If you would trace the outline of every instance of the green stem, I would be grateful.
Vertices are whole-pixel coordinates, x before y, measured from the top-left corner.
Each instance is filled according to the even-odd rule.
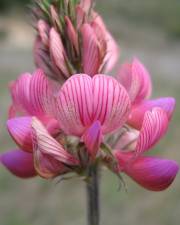
[[[99,171],[97,166],[91,166],[88,170],[88,175],[89,179],[87,183],[87,213],[88,225],[99,225],[100,223],[100,216],[99,199]]]

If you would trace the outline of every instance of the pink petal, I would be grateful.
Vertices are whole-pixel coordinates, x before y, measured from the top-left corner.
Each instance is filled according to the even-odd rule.
[[[50,135],[48,132],[39,120],[34,117],[32,122],[33,134],[33,138],[34,150],[35,154],[45,154],[62,163],[69,165],[76,165],[78,164],[78,160],[73,156],[65,150],[63,148],[61,144],[59,143],[52,137]]]
[[[175,103],[175,99],[170,97],[164,97],[166,98],[162,98],[156,99],[143,101],[142,103],[134,105],[132,108],[132,110],[128,120],[128,124],[132,126],[137,129],[140,129],[142,125],[145,112],[149,110],[152,110],[152,108],[157,107],[159,107],[163,109],[167,114],[169,120],[170,120],[174,111],[176,102]]]
[[[130,100],[128,95],[124,87],[119,84],[115,79],[109,76],[103,75],[97,75],[93,77],[93,120],[96,121],[100,121],[102,126],[102,131],[104,134],[115,130],[116,129],[121,127],[127,119],[130,111]]]
[[[13,102],[13,108],[22,113],[30,113],[31,110],[29,106],[29,87],[31,79],[31,74],[28,73],[22,74],[17,80],[12,83],[11,82],[10,89]]]
[[[69,73],[68,69],[66,65],[66,61],[65,59],[66,55],[64,47],[60,36],[57,31],[53,28],[51,28],[50,33],[50,52],[53,60],[56,65],[64,75],[65,77],[69,77]]]
[[[101,55],[97,38],[93,29],[89,24],[84,24],[81,29],[82,38],[83,46],[82,54],[83,66],[83,72],[91,76],[92,76],[98,73],[102,62],[101,61]]]
[[[51,19],[54,27],[61,27],[59,16],[57,11],[58,11],[57,7],[53,6],[55,5],[50,5]]]
[[[29,74],[24,74],[16,81],[10,86],[13,102],[13,107],[21,112],[25,114],[36,115],[36,116],[43,115],[46,113],[51,113],[50,107],[49,106],[53,104],[53,98],[49,82],[46,76],[41,69],[37,69],[33,75]]]
[[[101,55],[101,62],[102,60],[101,64],[102,63],[105,56],[107,52],[107,45],[106,34],[106,30],[101,25],[96,22],[96,20],[95,20],[91,22],[91,27],[92,27],[95,34],[97,38],[99,45],[99,47]],[[101,67],[103,66],[102,64]]]
[[[77,17],[76,21],[77,25],[77,28],[80,29],[85,20],[85,16],[86,16],[84,11],[81,6],[77,5],[76,10],[76,19]]]
[[[149,73],[148,72],[141,62],[137,59],[134,59],[131,65],[127,63],[123,65],[122,66],[120,70],[118,75],[118,79],[123,86],[125,87],[128,92],[133,103],[136,103],[141,101],[150,96],[152,90],[152,86]]]
[[[134,150],[136,146],[138,137],[139,136],[139,132],[136,130],[134,129],[129,130],[131,131],[126,131],[120,138],[117,142],[115,146],[116,149],[120,149],[124,150],[122,149]]]
[[[50,115],[52,110],[51,109],[51,105],[53,105],[54,98],[53,97],[53,93],[50,87],[49,81],[44,73],[41,69],[37,69],[39,70],[36,70],[32,77],[29,87],[29,96],[30,100],[31,114],[39,116],[40,115],[48,114]]]
[[[67,31],[68,37],[71,42],[73,47],[75,48],[77,53],[79,53],[79,46],[78,39],[78,35],[70,19],[66,16],[65,17],[66,24],[67,28]]]
[[[103,75],[97,75],[92,79],[88,76],[84,74],[79,74],[71,77],[63,86],[57,98],[56,116],[61,125],[62,129],[68,134],[74,135],[81,136],[86,129],[88,127],[95,121],[100,121],[102,128],[102,133],[107,133],[112,131],[122,126],[125,121],[127,120],[130,109],[130,100],[126,91],[116,80],[110,77]]]
[[[50,156],[51,155],[43,154],[43,153],[39,151],[35,151],[34,154],[34,158],[35,168],[39,176],[40,175],[42,177],[47,179],[55,177],[59,175],[61,175],[68,172],[68,168],[67,168],[61,163],[57,160]]]
[[[152,147],[159,141],[166,132],[168,128],[168,118],[166,112],[165,112],[160,108],[155,108],[151,111],[147,111],[145,114],[142,126],[138,140],[137,139],[136,153],[139,154],[150,149]]]
[[[101,125],[99,121],[97,121],[93,123],[91,127],[87,129],[87,130],[83,136],[83,140],[86,146],[88,151],[94,160],[95,156],[96,157],[98,150],[99,152],[100,145],[102,141],[102,138]]]
[[[99,25],[99,28],[100,26],[103,31],[104,35],[106,35],[107,31],[106,25],[105,24],[102,18],[97,12],[93,11],[92,12],[93,22],[94,22]]]
[[[106,73],[112,70],[115,65],[117,62],[119,58],[120,52],[120,50],[116,42],[112,36],[109,32],[106,33],[107,49],[107,53],[105,59],[104,57],[105,69]]]
[[[129,93],[131,88],[132,82],[132,65],[130,63],[126,63],[122,65],[117,76],[118,81],[123,85],[128,92]]]
[[[46,51],[47,51],[42,42],[39,36],[38,35],[34,43],[34,47],[33,52],[35,64],[37,68],[42,68],[45,73],[50,77],[53,79],[58,80],[64,79],[63,78],[60,72],[55,72],[58,70],[56,66],[55,65],[52,69],[51,63],[52,63],[50,59],[49,55],[47,55]]]
[[[18,118],[14,118],[7,121],[7,127],[10,134],[15,141],[23,150],[27,151],[32,152],[32,144],[31,131],[31,127],[32,117],[16,117]]]
[[[39,34],[44,45],[47,46],[49,45],[49,26],[45,21],[40,19],[38,22],[37,26],[39,33]]]
[[[50,117],[45,117],[43,118],[39,118],[39,119],[46,128],[47,130],[51,135],[52,136],[55,138],[56,137],[63,131],[61,130],[59,122],[55,119]]]
[[[106,54],[103,60],[102,68],[106,73],[112,70],[115,65],[117,62],[119,58],[120,49],[119,48],[116,42],[112,36],[108,31],[101,16],[98,13],[94,12],[93,11],[94,17],[94,23],[98,24],[101,29],[101,34],[99,36],[101,35],[101,39],[104,39],[106,43]],[[100,42],[102,42],[101,40]]]
[[[86,13],[88,14],[91,7],[93,3],[93,1],[91,0],[81,0],[79,5],[81,6],[79,7],[83,7],[82,8],[85,12]]]
[[[8,114],[8,119],[10,119],[16,117],[17,113],[17,110],[14,104],[13,104],[9,107]]]
[[[137,58],[133,60],[132,71],[133,74],[137,74],[139,77],[139,82],[141,82],[141,88],[138,93],[138,95],[137,95],[135,100],[137,101],[135,102],[138,102],[142,100],[143,99],[147,98],[151,95],[152,89],[152,85],[150,76],[147,70],[141,62],[140,62]]]
[[[7,127],[10,134],[16,143],[24,150],[30,152],[32,152],[33,147],[32,142],[32,134],[31,136],[32,130],[31,125],[32,121],[32,117],[14,117],[16,118],[9,119],[7,122]],[[54,137],[56,137],[61,131],[59,124],[54,118],[52,118],[44,116],[45,117],[40,117],[41,122],[45,125],[49,133]]]
[[[94,31],[96,36],[99,43],[99,47],[101,55],[100,62],[101,65],[99,69],[100,72],[105,71],[106,73],[112,70],[114,66],[118,60],[119,56],[119,48],[117,44],[111,35],[106,28],[104,23],[101,17],[96,13],[94,13],[94,19],[92,23],[91,21],[91,25]]]
[[[140,157],[135,160],[132,160],[133,154],[134,153],[125,153],[118,151],[117,150],[116,155],[120,167],[120,171],[124,172],[140,185],[149,190],[154,191],[161,191],[169,187],[175,178],[177,173],[179,169],[179,165],[174,161],[171,160],[161,159],[153,157]]]
[[[0,157],[0,162],[12,173],[17,176],[21,178],[28,178],[36,176],[36,172],[34,168],[33,160],[33,156],[31,153],[27,153],[21,150],[14,150],[2,154]]]
[[[91,124],[92,120],[92,82],[90,77],[84,74],[76,74],[78,75],[74,75],[69,79],[66,82],[62,87],[57,98],[57,105],[56,110],[57,118],[60,123],[63,130],[68,134],[77,135],[77,136],[81,136],[85,130],[85,128]]]

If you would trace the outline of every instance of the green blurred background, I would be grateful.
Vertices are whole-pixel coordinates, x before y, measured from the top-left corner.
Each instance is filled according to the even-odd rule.
[[[177,104],[176,111],[167,135],[152,152],[153,154],[171,159],[175,159],[180,163],[179,141],[180,137],[180,128],[179,124],[180,118],[180,0],[153,0],[149,1],[139,0],[97,0],[97,8],[103,16],[109,28],[116,38],[121,47],[121,54],[120,63],[135,56],[139,57],[149,70],[152,76],[154,86],[153,97],[162,96],[174,96],[177,100]],[[10,174],[2,167],[0,167],[0,225],[61,225],[65,224],[72,225],[84,225],[86,220],[86,201],[85,196],[84,183],[77,179],[58,184],[54,181],[46,181],[39,178],[26,181],[18,179]],[[129,179],[124,176],[128,190],[127,193],[123,189],[118,192],[118,179],[106,170],[101,173],[101,185],[102,225],[180,225],[180,180],[178,175],[176,180],[168,190],[160,193],[155,193],[144,190]],[[29,19],[25,5],[28,1],[22,0],[17,1],[5,0],[0,0],[0,103],[0,116],[1,120],[0,127],[0,140],[2,152],[8,149],[14,148],[15,145],[9,137],[5,127],[5,123],[7,116],[7,111],[10,101],[8,90],[8,83],[22,72],[34,70],[32,55],[32,51],[34,32],[30,25]]]

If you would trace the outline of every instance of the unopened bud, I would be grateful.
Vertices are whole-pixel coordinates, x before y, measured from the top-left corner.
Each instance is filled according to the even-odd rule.
[[[50,29],[48,24],[44,21],[43,20],[39,20],[38,23],[37,27],[38,27],[39,34],[44,45],[47,46],[49,45],[49,36],[48,38],[49,34],[49,29]]]

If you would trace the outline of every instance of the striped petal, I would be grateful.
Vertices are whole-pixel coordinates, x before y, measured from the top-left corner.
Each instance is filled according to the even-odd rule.
[[[174,98],[170,97],[164,97],[166,98],[162,98],[150,100],[146,100],[139,104],[137,104],[133,106],[128,120],[128,124],[137,129],[140,129],[142,126],[144,116],[146,112],[146,111],[151,110],[155,107],[159,107],[163,109],[167,114],[169,120],[170,120],[174,111],[176,103]]]
[[[136,103],[141,101],[150,96],[152,90],[152,86],[149,73],[148,72],[141,62],[137,59],[134,59],[132,63],[130,64],[126,63],[121,67],[119,72],[118,77],[117,77],[121,84],[125,87],[128,92],[131,99],[133,103]]]
[[[86,146],[89,153],[92,157],[93,159],[95,158],[100,147],[100,145],[102,141],[102,136],[101,125],[99,121],[95,121],[97,122],[94,122],[92,126],[89,128],[88,129],[83,136],[83,140]]]
[[[95,20],[94,20],[91,22],[91,26],[95,34],[98,41],[100,51],[101,55],[101,64],[102,64],[100,69],[99,70],[100,72],[103,66],[104,66],[103,61],[107,53],[107,48],[108,42],[106,37],[107,35],[106,29],[100,24]]]
[[[84,24],[81,29],[82,38],[83,46],[82,54],[83,66],[83,72],[91,76],[92,76],[98,73],[101,65],[101,55],[97,38],[93,29],[89,24]]]
[[[50,84],[46,76],[42,70],[41,69],[37,69],[39,70],[36,70],[31,79],[31,81],[29,87],[29,96],[30,100],[31,114],[34,115],[38,116],[41,115],[48,114],[50,115],[52,111],[50,106],[53,105],[54,98],[53,97],[53,92],[51,91]]]
[[[16,143],[25,151],[32,152],[33,147],[32,142],[32,134],[31,136],[32,130],[31,126],[32,122],[32,117],[18,117],[10,119],[7,122],[7,127],[10,134]],[[46,127],[49,133],[54,137],[56,137],[61,131],[59,125],[59,123],[55,119],[48,117],[40,117],[41,121]]]
[[[50,5],[51,18],[52,22],[52,26],[56,27],[61,28],[61,23],[59,18],[57,6],[56,8],[54,5]]]
[[[112,36],[108,31],[101,16],[98,13],[94,12],[93,13],[94,20],[93,23],[98,25],[100,29],[100,34],[99,32],[98,37],[100,37],[100,41],[99,39],[100,44],[104,42],[104,41],[106,42],[105,51],[105,56],[103,60],[102,67],[101,69],[107,73],[107,72],[111,71],[118,60],[120,51],[118,46],[116,42]],[[101,46],[101,50],[102,52],[102,48]]]
[[[86,17],[85,13],[81,6],[77,5],[76,8],[76,19],[77,29],[79,30],[84,22],[85,21],[85,17]]]
[[[34,156],[30,153],[27,153],[21,150],[17,149],[1,154],[0,157],[0,162],[13,174],[21,178],[28,178],[36,176],[36,172],[34,168],[33,157]]]
[[[107,53],[104,59],[105,67],[105,71],[107,72],[111,71],[116,64],[119,58],[120,52],[120,50],[116,42],[109,32],[106,33],[107,49]]]
[[[95,121],[99,120],[102,126],[102,131],[104,134],[113,131],[122,126],[127,119],[130,111],[130,100],[128,95],[124,87],[119,84],[115,79],[109,76],[103,75],[97,75],[93,77],[93,120]]]
[[[50,135],[46,129],[39,120],[34,117],[32,122],[33,134],[33,144],[34,154],[38,155],[40,154],[44,154],[51,157],[53,159],[70,166],[77,165],[78,163],[78,162],[74,156],[73,156],[64,149],[60,143],[59,143],[52,137]]]
[[[65,51],[61,38],[58,33],[54,28],[51,28],[50,33],[50,44],[50,52],[53,60],[55,64],[60,70],[64,75],[65,77],[69,77],[69,73],[68,69],[66,65],[66,61],[65,59],[66,55]]]
[[[51,155],[43,154],[43,153],[39,151],[35,151],[34,154],[34,165],[37,172],[39,176],[40,176],[46,179],[53,178],[59,175],[61,175],[68,172],[68,168],[67,168],[61,163],[57,160],[50,156]]]
[[[138,154],[140,154],[148,150],[156,144],[162,137],[166,132],[168,128],[168,118],[166,112],[160,108],[155,108],[151,111],[147,111],[145,114],[142,126],[138,140],[137,139],[137,144],[135,152]]]
[[[13,103],[14,107],[21,112],[24,112],[24,114],[34,115],[38,116],[43,115],[46,113],[50,113],[51,109],[50,111],[49,105],[54,103],[53,102],[53,98],[49,82],[44,73],[41,69],[39,69],[34,72],[33,76],[30,74],[24,74],[16,81],[12,83],[10,87],[12,95]]]
[[[43,44],[40,37],[38,35],[34,43],[33,53],[34,57],[35,64],[37,68],[42,68],[46,75],[53,79],[57,80],[61,80],[62,78],[62,76],[59,71],[58,73],[57,70],[58,70],[56,66],[55,65],[52,69],[52,63],[50,59],[49,55],[46,54],[46,48]]]
[[[126,91],[114,78],[103,75],[95,75],[92,80],[88,75],[83,74],[79,74],[71,77],[63,86],[57,98],[56,116],[61,125],[62,129],[68,134],[74,135],[81,136],[87,127],[91,126],[94,121],[98,121],[101,123],[102,129],[103,134],[113,131],[118,128],[122,126],[125,121],[127,120],[130,109],[130,100],[128,95]]]
[[[27,73],[23,74],[15,81],[10,84],[10,90],[13,103],[13,104],[17,111],[18,111],[22,113],[28,114],[31,112],[31,108],[29,106],[29,89],[31,78],[31,74]]]
[[[85,130],[85,128],[89,126],[91,124],[92,118],[92,82],[90,77],[84,74],[78,74],[73,76],[63,85],[57,98],[57,113],[56,111],[57,118],[60,123],[63,130],[68,134],[77,135],[77,136],[81,136]]]
[[[161,159],[153,157],[140,157],[135,160],[131,160],[133,156],[133,153],[126,153],[118,151],[116,153],[116,157],[118,161],[120,171],[124,172],[140,185],[145,188],[152,191],[161,191],[169,187],[175,178],[177,173],[179,169],[179,165],[174,161],[171,160]]]
[[[32,152],[32,144],[31,131],[31,127],[32,117],[16,117],[18,118],[14,118],[7,121],[7,127],[10,134],[15,141],[23,150],[27,151]]]

